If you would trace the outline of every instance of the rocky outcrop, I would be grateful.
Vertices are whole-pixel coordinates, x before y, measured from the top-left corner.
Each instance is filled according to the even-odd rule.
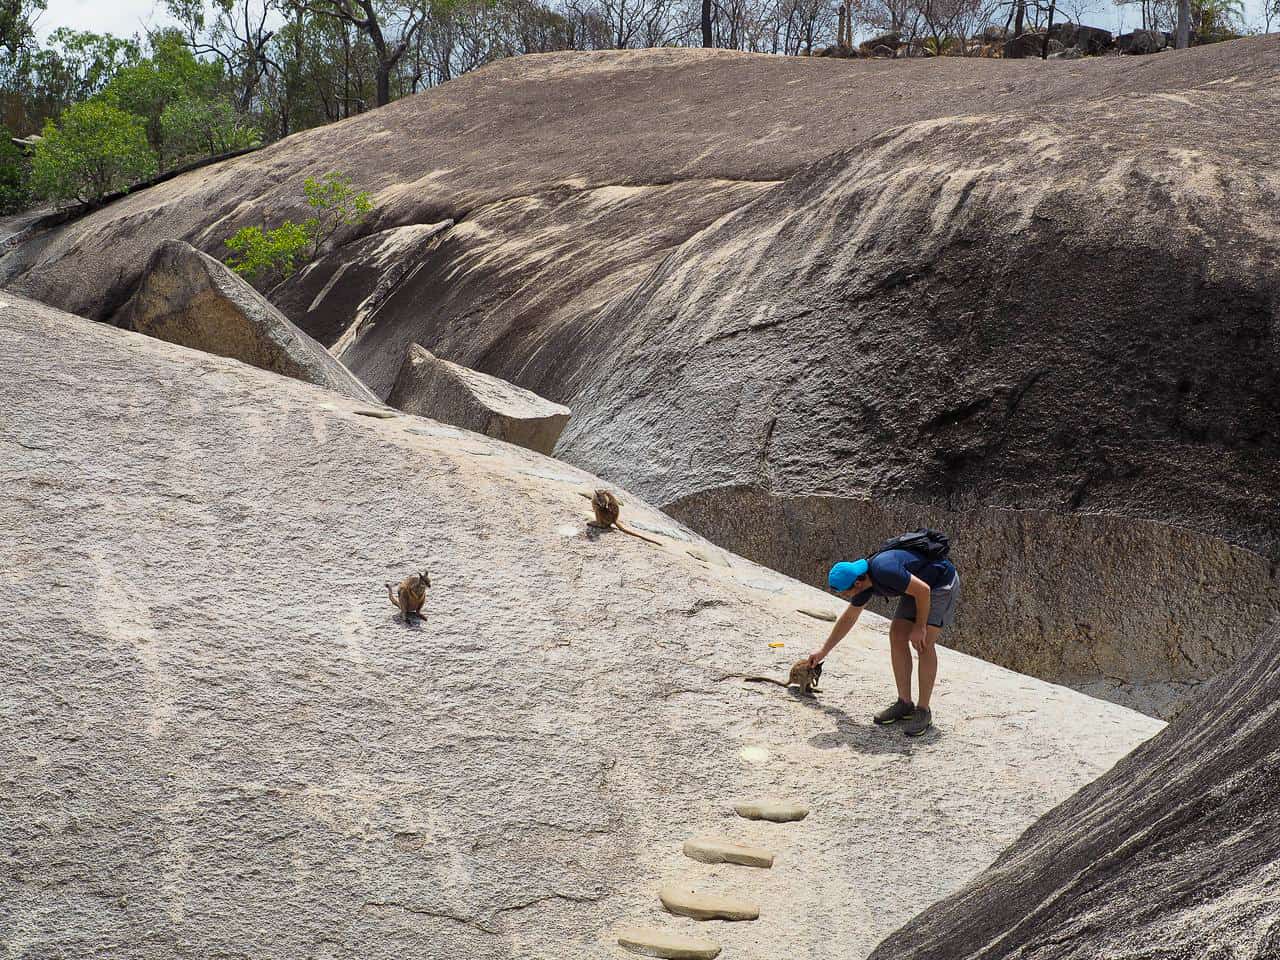
[[[903,507],[908,529],[926,507],[960,515],[979,506],[1169,524],[1213,541],[1254,551],[1256,570],[1280,559],[1280,361],[1273,332],[1280,277],[1272,268],[1280,235],[1280,161],[1275,140],[1253,136],[1280,108],[1279,59],[1261,71],[1203,79],[1175,94],[1121,97],[1082,107],[1068,118],[958,117],[897,128],[812,166],[686,243],[633,294],[616,302],[598,322],[621,333],[583,391],[556,453],[669,506],[707,490],[748,485],[771,497],[831,496]],[[1166,611],[1183,608],[1185,584],[1162,578],[1134,593],[1154,603],[1099,611],[1079,652],[1134,649],[1133,663],[1153,663],[1141,652],[1167,649]],[[1085,629],[1040,593],[1018,595],[1002,636],[1080,637]],[[821,532],[766,523],[786,513],[763,509],[747,519],[760,543],[794,541],[777,551],[812,551],[790,570],[818,571],[833,558]],[[1077,562],[1036,542],[1021,542],[1017,525],[995,539],[1011,546],[1000,562],[1030,580]],[[1277,609],[1245,590],[1220,593],[1232,651],[1263,626]],[[1149,570],[1147,553],[1169,538],[1139,524],[1125,537],[1109,527],[1120,545],[1090,552],[1092,558]],[[965,606],[998,609],[1012,591],[966,593]],[[1210,673],[1224,658],[1204,647],[1187,655]],[[1197,49],[1148,64],[1189,64]],[[714,540],[730,536],[720,525],[696,527]],[[1214,176],[1188,176],[1190,159]]]
[[[1002,54],[1005,59],[1037,58],[1041,56],[1045,45],[1046,38],[1043,32],[1030,31],[1003,42]]]
[[[933,737],[911,742],[868,721],[889,692],[883,623],[871,617],[832,655],[817,702],[720,678],[747,668],[772,672],[818,642],[827,627],[795,609],[830,602],[822,593],[727,554],[714,566],[685,552],[715,549],[631,494],[630,516],[663,534],[662,548],[627,537],[588,538],[582,490],[600,482],[583,471],[483,436],[379,408],[222,358],[75,318],[0,290],[0,472],[4,480],[5,575],[1,577],[0,736],[0,931],[17,955],[188,960],[213,956],[577,960],[618,955],[620,932],[635,926],[705,935],[706,926],[664,914],[656,891],[736,872],[733,884],[713,884],[762,904],[760,920],[714,927],[726,958],[776,960],[779,942],[794,956],[860,956],[925,905],[958,889],[1039,816],[1162,726],[1126,710],[944,650]],[[787,836],[773,869],[707,866],[680,853],[689,836],[726,835],[753,847],[773,844]],[[801,796],[814,811],[802,824],[750,823],[731,811],[736,798]],[[421,623],[403,624],[381,585],[429,564],[432,584]]]
[[[1157,53],[1165,49],[1168,45],[1166,36],[1163,32],[1154,30],[1136,30],[1120,35],[1116,39],[1116,46],[1120,53],[1139,55]]]
[[[279,310],[223,264],[180,241],[165,241],[155,249],[136,293],[117,317],[120,325],[158,339],[237,360],[274,373],[322,386],[355,399],[377,402],[377,398],[319,344],[289,322]]]
[[[1103,54],[1114,45],[1113,35],[1110,31],[1092,26],[1067,22],[1056,23],[1049,30],[1050,37],[1062,43],[1066,49],[1078,49],[1081,55],[1095,56]]]
[[[822,584],[832,559],[861,557],[901,530],[927,525],[947,531],[963,585],[959,615],[945,642],[963,651],[1019,671],[1077,687],[1158,716],[1169,717],[1192,684],[1223,671],[1252,649],[1258,628],[1275,618],[1280,606],[1280,575],[1275,564],[1251,551],[1184,528],[1099,515],[973,507],[961,510],[851,498],[771,495],[753,486],[701,490],[668,506],[668,513],[695,529],[714,531],[721,546],[805,582]],[[872,608],[891,616],[893,604],[874,600]]]
[[[870,960],[1083,960],[1100,957],[1206,958],[1215,957],[1270,958],[1280,952],[1280,900],[1275,895],[1280,838],[1275,811],[1280,802],[1280,741],[1273,735],[1280,720],[1280,631],[1273,630],[1259,641],[1250,657],[1203,691],[1176,723],[1040,820],[971,885],[944,902],[927,909],[878,947]]]
[[[506,382],[436,357],[418,345],[411,345],[389,398],[391,405],[412,414],[429,417],[549,455],[571,416],[571,410]]]

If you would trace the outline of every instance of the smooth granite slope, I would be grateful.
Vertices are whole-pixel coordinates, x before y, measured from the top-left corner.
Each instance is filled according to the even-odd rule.
[[[369,405],[237,363],[69,316],[0,291],[0,484],[0,637],[0,941],[16,957],[180,958],[619,958],[618,932],[645,925],[714,937],[729,958],[795,958],[862,957],[891,929],[966,882],[1038,816],[1103,771],[1162,725],[1127,710],[944,650],[934,734],[914,743],[868,722],[891,689],[883,622],[872,619],[834,655],[817,704],[723,677],[744,670],[777,672],[825,635],[832,598],[711,547],[628,493],[625,515],[664,547],[616,534],[587,538],[584,490],[600,482],[580,470],[495,440]],[[662,914],[657,891],[671,885],[704,885],[760,903],[760,920],[706,925]],[[698,863],[681,855],[684,840],[709,834],[772,850],[772,869]],[[404,626],[387,600],[382,583],[429,564],[433,587],[421,626]],[[733,803],[773,797],[802,800],[812,811],[801,823],[748,822],[734,815]]]

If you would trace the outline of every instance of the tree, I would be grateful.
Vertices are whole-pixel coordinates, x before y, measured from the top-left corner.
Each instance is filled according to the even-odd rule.
[[[162,117],[170,103],[185,98],[208,100],[216,99],[222,79],[222,69],[219,63],[199,61],[186,46],[181,35],[173,31],[162,31],[152,36],[150,55],[135,65],[119,71],[102,92],[102,98],[113,107],[142,119],[147,139],[162,170],[171,165],[174,151],[166,141]]]
[[[1187,48],[1189,41],[1190,15],[1190,0],[1178,0],[1178,8],[1175,46],[1178,50]]]
[[[351,25],[364,33],[369,39],[377,58],[375,100],[378,107],[390,102],[391,75],[424,23],[428,14],[428,0],[403,0],[403,5],[398,7],[380,7],[375,0],[290,0],[293,4],[317,15],[329,17]]]
[[[156,159],[147,142],[144,124],[141,120],[100,101],[95,100],[71,106],[63,112],[60,123],[47,122],[32,159],[31,187],[39,195],[55,201],[99,202],[109,194],[127,188],[137,181],[156,173]]]
[[[211,17],[206,17],[206,0],[166,0],[166,6],[170,14],[183,25],[187,47],[197,56],[213,56],[223,64],[225,74],[236,85],[235,104],[238,112],[244,114],[250,111],[260,86],[275,65],[270,58],[271,43],[276,31],[267,27],[275,7],[275,0],[211,0]]]
[[[230,102],[223,99],[202,99],[194,97],[183,97],[168,104],[162,113],[161,124],[167,147],[174,158],[217,156],[253,146],[261,141],[260,133],[234,110]]]
[[[0,127],[3,138],[0,142],[0,214],[7,214],[19,211],[26,207],[29,199],[29,166],[23,151],[13,143],[8,130]]]

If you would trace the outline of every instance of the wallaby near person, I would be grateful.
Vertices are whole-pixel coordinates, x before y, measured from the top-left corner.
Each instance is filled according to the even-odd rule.
[[[889,540],[868,558],[836,563],[829,572],[829,586],[835,594],[849,600],[850,606],[836,621],[825,644],[809,656],[810,663],[820,664],[853,627],[871,596],[901,598],[890,627],[891,662],[898,694],[898,701],[874,716],[875,724],[886,725],[901,721],[906,736],[921,736],[933,724],[929,703],[937,675],[936,644],[943,630],[954,622],[960,591],[960,577],[949,557],[949,542],[945,534],[925,528]],[[912,646],[918,653],[918,699],[912,702]]]

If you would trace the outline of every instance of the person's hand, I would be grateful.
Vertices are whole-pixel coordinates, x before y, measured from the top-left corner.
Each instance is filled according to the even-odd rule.
[[[918,652],[928,649],[930,646],[925,626],[921,625],[914,626],[909,635],[909,641],[912,647]]]
[[[812,653],[807,657],[810,668],[817,666],[823,660],[822,651],[820,650]]]

